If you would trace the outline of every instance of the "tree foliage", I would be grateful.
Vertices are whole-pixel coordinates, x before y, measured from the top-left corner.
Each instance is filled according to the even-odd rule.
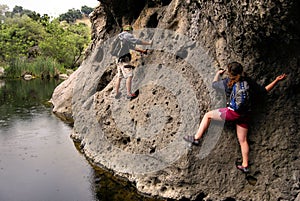
[[[81,7],[81,11],[84,15],[88,16],[93,10],[93,8],[87,6],[83,6]]]
[[[4,61],[10,61],[17,57],[27,57],[30,49],[31,48],[38,45],[41,40],[43,40],[43,36],[46,35],[42,25],[25,15],[21,17],[6,18],[4,23],[1,24],[0,29],[1,30],[0,35],[0,46],[2,51],[0,53],[0,59]]]
[[[57,61],[64,66],[70,68],[78,66],[78,61],[81,57],[83,50],[86,48],[90,41],[90,28],[84,24],[80,24],[64,22],[60,22],[58,18],[51,20],[47,14],[42,16],[36,12],[24,9],[20,6],[15,7],[12,12],[8,12],[8,7],[4,5],[0,5],[0,16],[2,17],[0,23],[0,63],[10,63],[15,60],[22,58],[22,59],[33,60],[38,57],[47,58],[51,58]],[[79,13],[74,11],[73,15],[79,17]]]
[[[65,64],[66,66],[75,67],[77,62],[80,58],[81,54],[88,43],[90,41],[89,30],[87,29],[85,24],[75,24],[61,23],[57,20],[55,20],[48,26],[48,32],[46,35],[45,40],[41,41],[40,46],[42,55],[54,58],[56,58],[58,62]]]
[[[83,16],[82,15],[81,11],[77,9],[69,9],[68,12],[60,15],[59,18],[60,21],[67,21],[69,23],[73,23],[78,19],[82,19]]]
[[[67,21],[68,23],[72,23],[76,22],[77,19],[82,19],[84,15],[85,16],[88,16],[93,10],[94,9],[87,6],[83,6],[82,5],[81,10],[76,9],[72,8],[74,9],[69,9],[67,13],[61,14],[59,17],[59,21]]]
[[[7,11],[8,13],[9,7],[7,5],[0,5],[0,22],[1,22],[5,19],[5,15]]]

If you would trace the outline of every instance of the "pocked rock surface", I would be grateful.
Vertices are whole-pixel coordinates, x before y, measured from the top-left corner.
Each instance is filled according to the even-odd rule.
[[[55,89],[52,97],[55,113],[74,121],[72,137],[81,142],[81,147],[87,157],[96,164],[132,181],[140,192],[153,196],[160,196],[177,200],[185,198],[193,200],[292,200],[299,199],[300,184],[299,143],[299,31],[298,2],[284,0],[276,3],[262,0],[253,2],[241,1],[170,1],[110,1],[102,0],[91,16],[93,27],[93,42],[87,51],[87,57],[79,69]],[[246,175],[236,170],[235,164],[241,157],[234,126],[223,122],[212,124],[199,147],[193,147],[182,140],[183,135],[195,133],[205,112],[224,105],[223,95],[215,93],[210,86],[216,70],[231,61],[237,61],[243,64],[248,75],[264,86],[281,73],[288,73],[288,78],[277,86],[266,98],[255,105],[249,134],[251,174]],[[153,41],[152,52],[147,55],[134,54],[133,63],[136,67],[134,71],[133,90],[139,90],[139,97],[131,101],[126,99],[125,82],[121,86],[122,95],[120,99],[115,99],[114,85],[116,80],[116,66],[108,52],[110,42],[120,29],[120,25],[127,23],[133,24],[136,36]]]

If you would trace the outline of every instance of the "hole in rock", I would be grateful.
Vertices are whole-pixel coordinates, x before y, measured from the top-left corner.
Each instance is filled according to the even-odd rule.
[[[160,191],[163,192],[167,190],[168,189],[164,186],[162,187],[161,187]]]
[[[110,121],[106,122],[103,124],[109,126],[110,125]]]
[[[100,79],[98,83],[98,85],[96,91],[102,91],[111,81],[115,75],[116,73],[116,71],[112,69],[107,69],[103,74]]]
[[[158,22],[158,14],[157,13],[153,13],[155,14],[151,15],[147,23],[147,26],[145,27],[152,28],[156,28],[158,24],[159,20]]]
[[[245,177],[247,178],[246,179],[250,185],[254,185],[252,186],[256,185],[257,181],[258,180],[254,177],[250,175],[249,175]]]
[[[128,137],[124,139],[123,140],[123,144],[126,145],[130,142],[130,138]]]
[[[155,153],[156,148],[151,148],[150,153],[151,154]]]
[[[163,0],[161,1],[163,6],[169,5],[172,1],[173,0]]]
[[[173,121],[173,117],[169,116],[168,115],[167,123],[171,123]]]

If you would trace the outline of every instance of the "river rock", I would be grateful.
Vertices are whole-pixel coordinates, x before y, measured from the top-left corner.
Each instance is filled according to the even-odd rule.
[[[181,1],[177,0],[159,1],[117,1],[100,0],[100,5],[96,8],[91,16],[93,32],[93,42],[86,52],[86,58],[79,69],[55,89],[51,100],[54,106],[53,111],[62,117],[74,120],[73,138],[80,141],[82,151],[94,164],[108,169],[115,174],[126,178],[134,183],[140,193],[178,200],[262,200],[266,201],[299,199],[300,172],[299,155],[300,151],[299,118],[299,20],[298,16],[299,4],[296,0],[283,0],[275,3],[265,0],[250,2],[242,0],[234,1]],[[280,82],[264,101],[254,107],[250,130],[248,135],[250,147],[250,173],[246,175],[236,169],[235,164],[241,160],[239,147],[233,124],[213,123],[198,147],[192,146],[182,140],[183,135],[194,135],[205,112],[224,105],[223,96],[214,92],[210,86],[216,70],[231,61],[238,61],[243,65],[247,74],[262,85],[269,84],[278,74],[287,73],[289,77],[284,81]],[[122,96],[115,100],[116,67],[109,52],[109,45],[115,35],[120,29],[120,24],[132,24],[135,28],[134,34],[146,40],[153,40],[152,53],[144,56],[133,54],[133,63],[136,67],[133,82],[133,90],[139,90],[139,96],[133,100],[127,100],[124,80],[121,86]]]
[[[59,74],[59,79],[61,79],[65,80],[69,78],[70,77],[66,74]]]
[[[33,76],[29,74],[25,74],[23,77],[24,80],[30,80],[34,77]]]

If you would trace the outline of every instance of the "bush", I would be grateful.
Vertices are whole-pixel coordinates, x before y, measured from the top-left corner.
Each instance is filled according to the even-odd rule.
[[[49,57],[39,57],[35,59],[30,61],[22,59],[16,59],[12,61],[8,67],[6,67],[5,71],[6,77],[13,78],[17,77],[21,77],[26,74],[30,74],[34,76],[35,77],[43,77],[41,78],[48,77],[56,77],[61,73],[65,73],[66,70],[64,69],[63,65],[57,62],[56,60]]]

